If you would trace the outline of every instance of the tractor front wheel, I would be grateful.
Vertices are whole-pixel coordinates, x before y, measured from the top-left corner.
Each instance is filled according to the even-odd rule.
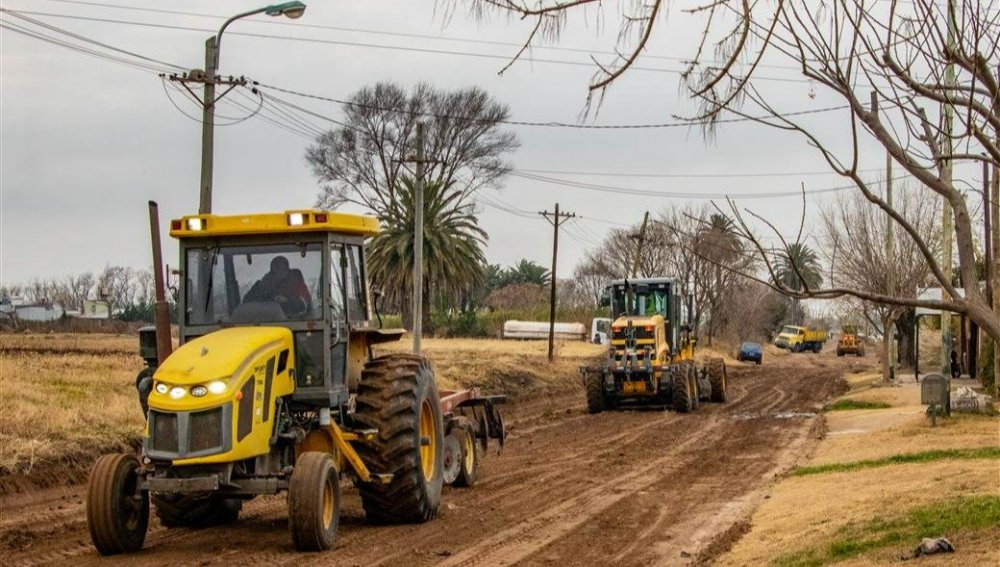
[[[436,516],[440,502],[443,483],[443,426],[438,393],[430,366],[422,356],[397,354],[378,357],[368,362],[363,370],[356,400],[357,405],[354,419],[361,428],[374,429],[379,433],[371,442],[357,445],[357,451],[372,473],[393,475],[388,483],[379,482],[359,483],[359,490],[367,518],[376,523],[426,522]]]
[[[339,474],[333,461],[327,453],[316,451],[302,453],[298,458],[289,483],[288,496],[289,525],[295,548],[300,551],[323,551],[331,548],[335,539],[339,520],[340,504],[340,493]]]
[[[138,491],[138,473],[139,463],[133,456],[125,454],[102,455],[96,463],[89,476],[86,508],[88,525],[92,541],[98,552],[104,556],[138,551],[142,548],[147,530],[149,514],[149,502],[148,493]]]

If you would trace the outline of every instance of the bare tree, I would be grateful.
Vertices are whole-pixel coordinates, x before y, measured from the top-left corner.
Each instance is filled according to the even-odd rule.
[[[519,146],[515,134],[502,128],[502,122],[509,118],[509,108],[478,87],[444,92],[422,82],[408,93],[399,85],[384,82],[358,90],[347,102],[343,124],[320,136],[315,144],[307,149],[306,158],[318,180],[323,184],[317,203],[320,207],[335,209],[345,203],[359,204],[380,217],[390,209],[403,176],[414,176],[405,160],[414,152],[416,123],[425,121],[425,153],[435,160],[426,164],[425,181],[437,181],[461,195],[459,202],[478,189],[498,187],[510,168],[505,158]]]
[[[899,223],[891,223],[883,212],[871,206],[861,194],[855,193],[841,199],[824,210],[822,214],[832,285],[861,290],[872,293],[915,299],[925,287],[931,275],[930,267],[913,238],[907,238]],[[937,220],[940,216],[939,201],[904,185],[894,204],[894,209],[911,223],[934,256],[940,254],[941,240]],[[883,352],[887,353],[892,339],[888,330],[908,309],[904,306],[866,301],[858,301],[861,313],[878,322],[883,336]],[[884,244],[890,227],[898,244],[893,257],[889,258]],[[887,355],[883,360],[883,378],[890,376]]]
[[[938,284],[947,292],[948,299],[920,299],[842,286],[793,290],[774,277],[775,246],[786,250],[792,245],[775,230],[776,246],[765,245],[750,220],[774,228],[765,219],[731,205],[727,211],[763,262],[768,275],[758,279],[791,296],[825,298],[852,296],[866,301],[942,309],[967,315],[995,339],[1000,338],[1000,316],[990,308],[980,287],[971,284],[960,297],[947,273],[951,258],[942,263],[915,225],[881,197],[874,183],[864,178],[860,171],[861,153],[873,142],[885,149],[897,165],[916,180],[917,191],[940,198],[951,207],[959,272],[964,282],[978,282],[971,214],[952,176],[956,160],[984,161],[998,171],[1000,161],[1000,7],[995,0],[825,0],[821,2],[708,0],[687,4],[687,11],[698,15],[705,26],[684,76],[688,94],[702,105],[700,113],[690,118],[713,129],[726,111],[798,135],[819,152],[833,171],[852,181],[870,204],[888,214],[917,248]],[[850,136],[847,151],[840,148],[829,128],[821,129],[795,119],[755,86],[754,80],[763,61],[790,60],[807,80],[844,101],[842,134]],[[634,63],[665,11],[665,1],[624,2],[620,41],[631,42],[612,62],[600,65],[590,91],[602,91]],[[593,0],[555,0],[529,3],[518,0],[479,0],[480,9],[493,8],[535,19],[546,34],[529,36],[526,45],[557,32],[567,22],[565,12],[601,2]],[[750,113],[758,108],[767,118]]]

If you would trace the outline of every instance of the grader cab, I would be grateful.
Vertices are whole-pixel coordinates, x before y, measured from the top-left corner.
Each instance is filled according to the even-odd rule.
[[[725,403],[727,395],[727,374],[724,359],[712,357],[706,366],[699,366],[695,360],[696,339],[692,321],[692,307],[679,292],[678,283],[672,277],[615,281],[606,291],[604,303],[611,307],[613,321],[608,357],[604,365],[582,367],[581,372],[586,390],[588,410],[592,413],[632,405],[669,406],[679,412],[691,412],[703,401]]]
[[[438,392],[428,360],[407,353],[373,357],[373,346],[400,339],[404,331],[375,325],[365,263],[364,239],[378,233],[376,218],[309,210],[274,214],[189,216],[172,222],[170,234],[180,241],[179,329],[181,346],[159,365],[149,335],[141,339],[149,366],[136,379],[147,418],[141,460],[125,453],[99,458],[90,476],[87,501],[88,524],[94,545],[104,555],[136,551],[143,546],[151,504],[164,527],[201,526],[236,521],[243,502],[257,495],[287,492],[290,535],[299,550],[324,550],[332,547],[338,526],[341,474],[357,484],[367,519],[379,523],[424,522],[436,516],[444,482],[468,486],[474,483],[479,459],[491,438],[504,442],[503,421],[495,405],[502,397],[480,397],[476,391]]]

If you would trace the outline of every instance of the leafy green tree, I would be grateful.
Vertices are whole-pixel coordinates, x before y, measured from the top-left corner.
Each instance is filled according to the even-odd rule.
[[[459,304],[462,298],[481,286],[486,276],[484,248],[488,235],[479,226],[472,204],[464,201],[460,193],[452,190],[444,182],[431,182],[424,186],[424,224],[423,245],[424,301],[423,316],[425,324],[430,322],[430,302],[432,297],[449,298],[452,304]],[[387,300],[401,306],[405,327],[412,325],[412,309],[411,305],[414,259],[414,183],[412,178],[404,177],[396,190],[396,199],[390,203],[382,219],[383,231],[371,241],[368,247],[369,270],[375,286],[383,289]]]

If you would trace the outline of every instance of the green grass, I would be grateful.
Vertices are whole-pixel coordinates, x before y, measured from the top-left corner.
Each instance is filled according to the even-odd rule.
[[[894,455],[878,459],[856,461],[815,466],[797,467],[791,471],[791,476],[802,476],[834,472],[844,472],[898,464],[919,463],[944,459],[1000,459],[1000,447],[986,447],[974,449],[956,449],[934,450]]]
[[[841,399],[832,404],[827,405],[825,409],[827,411],[865,410],[870,409],[883,409],[893,407],[889,404],[884,402],[874,402],[849,399]]]
[[[907,549],[914,547],[925,537],[940,537],[962,532],[988,529],[1000,524],[1000,496],[982,495],[964,497],[911,509],[902,515],[886,518],[878,518],[863,522],[852,522],[841,527],[837,532],[834,540],[820,548],[814,548],[780,556],[772,561],[773,565],[783,567],[797,567],[816,566],[845,560],[873,550],[904,544]]]

